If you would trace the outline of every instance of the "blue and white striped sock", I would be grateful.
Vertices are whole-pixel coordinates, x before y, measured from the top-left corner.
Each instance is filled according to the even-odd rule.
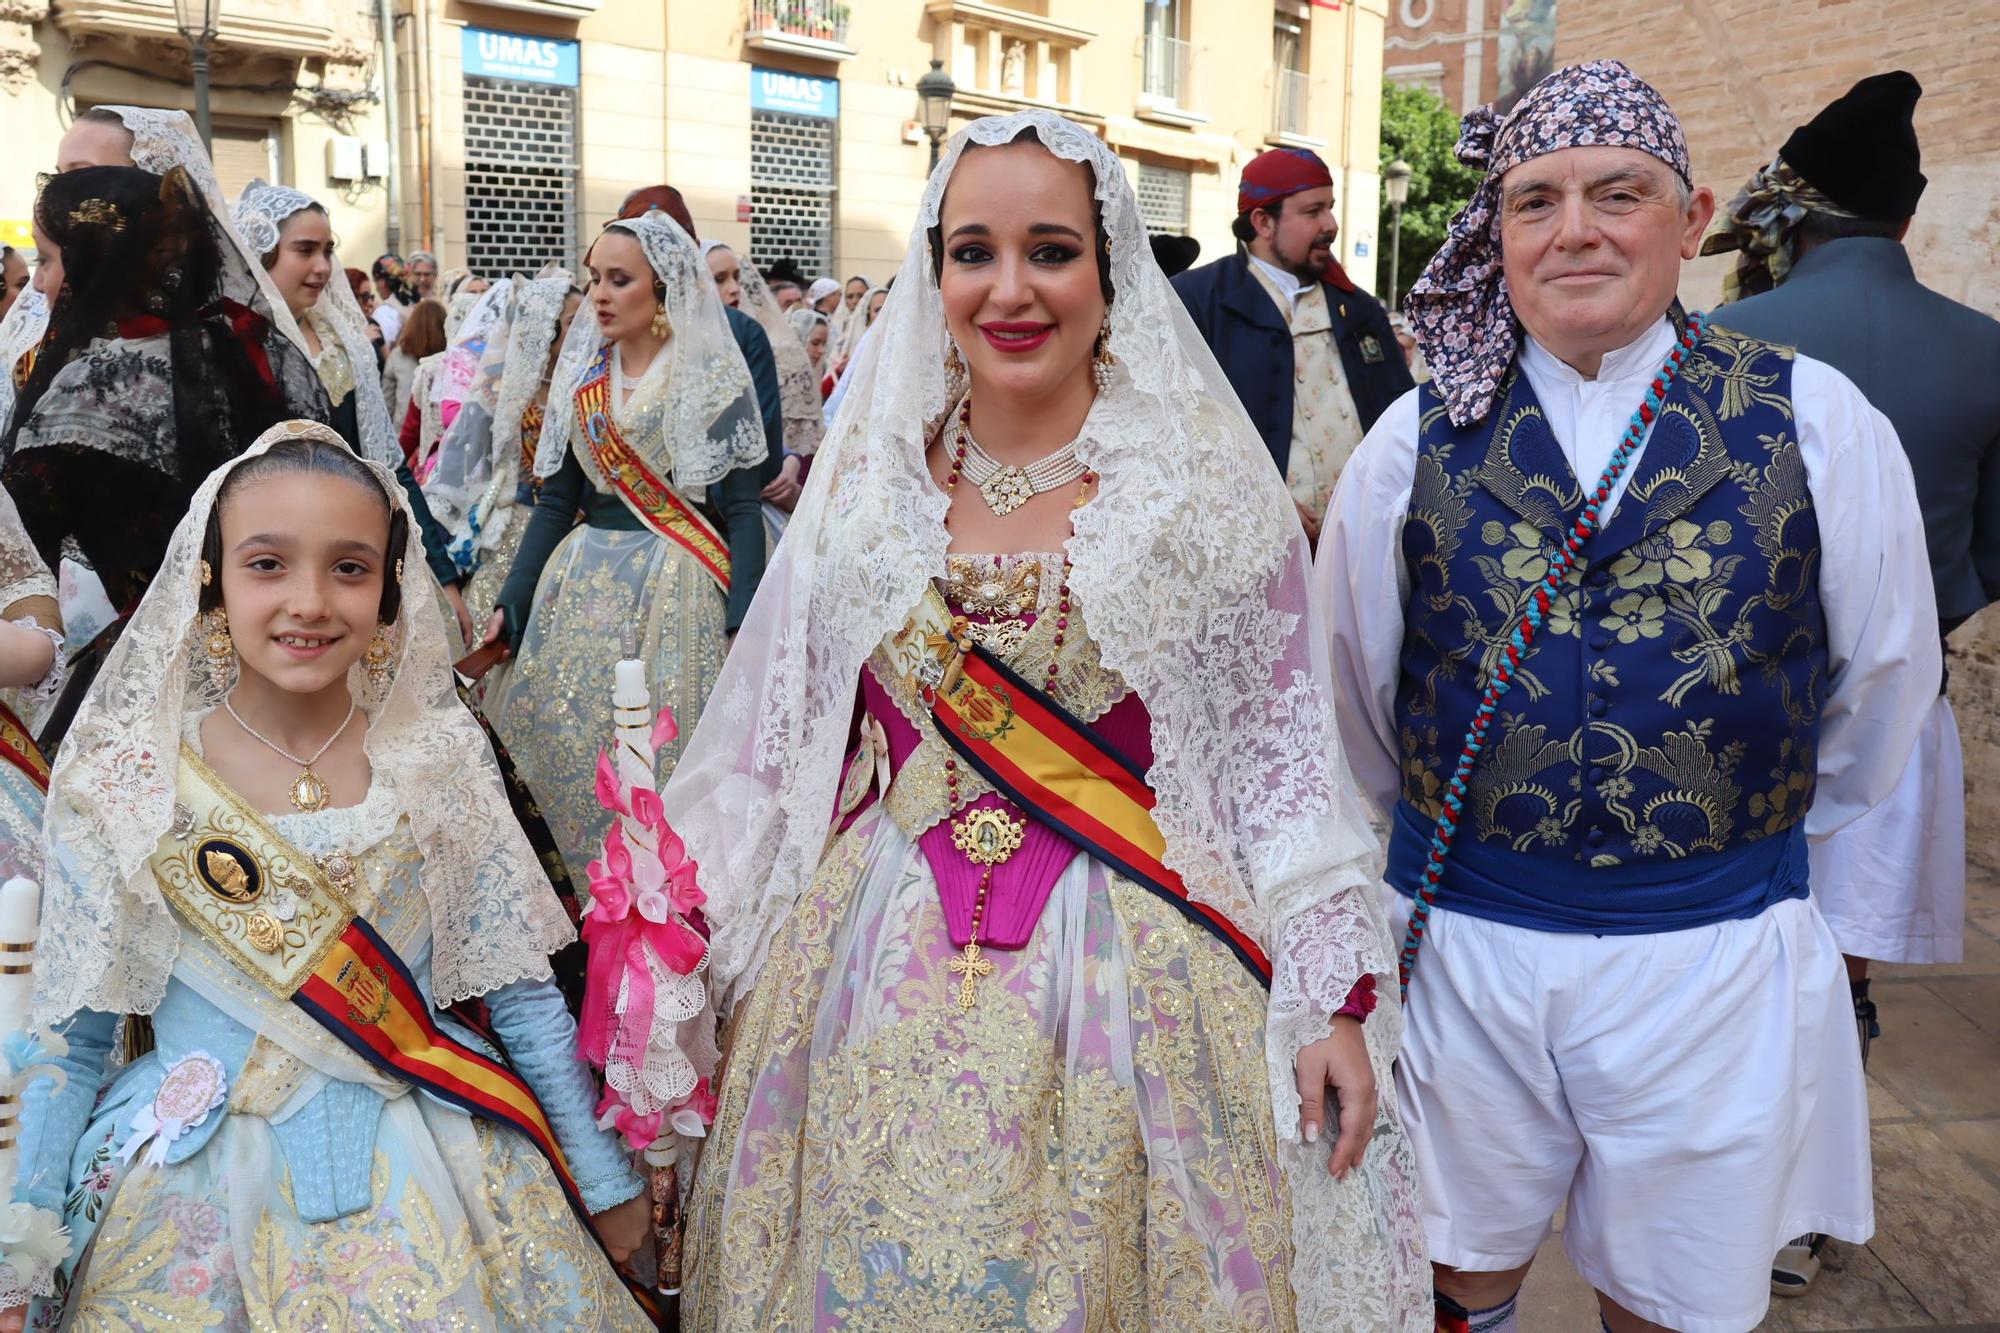
[[[1518,1333],[1517,1305],[1518,1294],[1502,1304],[1488,1309],[1471,1311],[1468,1316],[1468,1333]]]

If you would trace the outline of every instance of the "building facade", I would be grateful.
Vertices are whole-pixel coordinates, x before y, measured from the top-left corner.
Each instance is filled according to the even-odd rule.
[[[1384,45],[1385,79],[1394,85],[1427,87],[1460,114],[1471,107],[1496,102],[1506,108],[1552,68],[1557,0],[1389,0]]]
[[[1365,284],[1373,271],[1384,0],[439,0],[223,0],[214,95],[218,166],[232,191],[254,174],[284,180],[328,199],[349,261],[422,248],[485,271],[532,270],[550,259],[571,264],[632,188],[667,181],[682,189],[702,233],[730,241],[765,266],[789,255],[807,272],[886,278],[899,261],[930,160],[914,86],[935,59],[956,83],[950,123],[1029,106],[1052,107],[1095,128],[1120,153],[1153,228],[1197,236],[1207,256],[1227,252],[1237,176],[1247,159],[1274,143],[1314,147],[1334,167],[1344,263]],[[12,0],[0,25],[0,124],[34,170],[53,164],[54,139],[77,109],[107,101],[191,107],[185,46],[175,34],[171,0]],[[32,203],[33,169],[0,182],[0,220],[24,224]]]
[[[210,49],[215,161],[225,189],[232,197],[253,176],[293,183],[326,201],[349,263],[364,263],[382,248],[389,169],[375,0],[220,0],[218,37]],[[0,242],[26,248],[38,172],[54,169],[58,138],[77,112],[105,103],[194,109],[188,47],[177,31],[173,0],[12,0],[0,6],[0,141],[6,142],[11,170],[0,174]]]

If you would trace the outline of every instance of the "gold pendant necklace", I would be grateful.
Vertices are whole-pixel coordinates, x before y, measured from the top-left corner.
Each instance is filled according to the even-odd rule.
[[[350,699],[350,707],[341,724],[309,759],[300,759],[251,727],[234,709],[232,699],[225,695],[224,706],[231,717],[243,731],[289,762],[300,766],[301,771],[288,788],[288,797],[294,808],[302,813],[317,813],[326,807],[330,798],[329,788],[313,767],[340,737],[350,724],[358,706],[355,700]]]

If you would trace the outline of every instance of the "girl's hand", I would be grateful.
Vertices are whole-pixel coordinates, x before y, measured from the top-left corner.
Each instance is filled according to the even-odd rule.
[[[635,1254],[651,1233],[652,1209],[646,1194],[643,1190],[639,1196],[593,1216],[592,1225],[614,1262],[622,1266]],[[7,1333],[1,1326],[0,1333]]]
[[[1371,1138],[1377,1113],[1377,1085],[1359,1020],[1347,1014],[1334,1017],[1332,1035],[1299,1051],[1296,1068],[1301,1104],[1301,1130],[1307,1144],[1317,1142],[1328,1119],[1326,1088],[1334,1088],[1337,1136],[1328,1161],[1328,1170],[1337,1180],[1359,1163]]]

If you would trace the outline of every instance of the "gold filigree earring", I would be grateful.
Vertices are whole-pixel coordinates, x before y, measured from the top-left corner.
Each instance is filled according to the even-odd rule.
[[[665,339],[672,333],[666,305],[661,302],[651,320],[650,327],[653,337],[661,339]]]
[[[944,364],[948,377],[955,380],[966,376],[967,370],[955,340],[947,339],[947,352],[944,359]]]
[[[1098,389],[1105,392],[1110,387],[1113,369],[1118,362],[1109,347],[1109,320],[1108,315],[1097,337],[1093,355],[1093,372]]]
[[[235,649],[224,607],[217,607],[199,617],[206,659],[206,668],[211,684],[218,693],[227,689],[234,666]]]
[[[213,576],[211,565],[205,558],[199,561],[199,582],[202,587],[207,587],[211,585]]]
[[[378,697],[386,695],[392,676],[393,651],[388,640],[389,626],[378,622],[375,634],[365,651],[362,661],[370,690]]]

